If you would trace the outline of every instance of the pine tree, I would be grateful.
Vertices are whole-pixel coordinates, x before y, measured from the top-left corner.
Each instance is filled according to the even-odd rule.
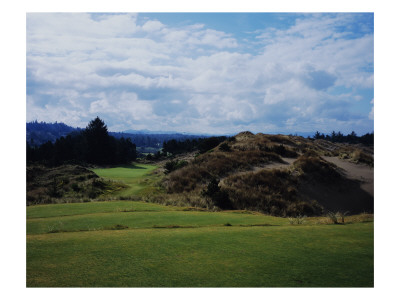
[[[87,141],[88,152],[87,153],[87,161],[91,163],[98,164],[112,163],[113,158],[112,155],[112,145],[110,137],[108,134],[108,130],[103,120],[98,117],[97,116],[94,120],[90,121],[83,133]]]

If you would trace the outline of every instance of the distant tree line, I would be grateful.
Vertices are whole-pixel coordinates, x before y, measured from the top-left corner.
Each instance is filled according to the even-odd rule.
[[[356,144],[359,143],[366,145],[373,145],[374,143],[374,133],[368,133],[364,135],[360,136],[357,136],[357,135],[353,130],[350,134],[346,135],[342,134],[339,130],[338,132],[332,131],[331,135],[327,134],[324,134],[317,131],[312,138],[317,139],[321,139],[333,142],[344,143]]]
[[[164,141],[162,149],[153,154],[149,154],[145,157],[150,160],[156,160],[164,158],[171,155],[175,155],[189,152],[198,151],[201,153],[204,153],[214,148],[227,139],[227,136],[219,136],[215,137],[210,137],[206,138],[204,137],[181,140],[172,139],[167,141]]]
[[[128,138],[122,138],[118,139],[109,135],[107,125],[98,117],[89,122],[85,130],[73,132],[65,137],[58,138],[54,143],[49,141],[39,146],[33,146],[27,143],[27,163],[38,162],[51,166],[55,166],[67,163],[85,163],[103,165],[111,164],[128,163],[135,160],[137,156],[136,149],[136,145]]]
[[[163,142],[163,152],[173,154],[177,154],[194,151],[199,151],[200,153],[204,153],[214,148],[227,139],[227,136],[221,136],[217,137],[203,138],[187,139],[183,141],[178,141],[174,139],[167,141]]]
[[[26,131],[27,141],[30,146],[39,146],[49,141],[54,143],[58,138],[65,137],[69,134],[75,135],[84,130],[81,128],[75,128],[59,122],[51,123],[34,121],[26,123]],[[135,133],[129,132],[112,132],[108,131],[109,135],[118,139],[122,138],[126,139],[130,138],[133,143],[138,147],[149,147],[159,150],[162,148],[163,142],[173,139],[180,141],[189,140],[197,138],[205,138],[206,136],[202,135],[198,135],[175,133],[143,133],[139,132]]]

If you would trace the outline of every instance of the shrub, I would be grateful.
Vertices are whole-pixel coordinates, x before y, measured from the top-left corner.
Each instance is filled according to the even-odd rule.
[[[219,186],[219,180],[215,177],[211,179],[207,186],[207,189],[202,191],[202,196],[210,198],[214,205],[222,209],[231,209],[232,207],[231,203],[227,194],[226,191],[221,190]]]
[[[349,211],[343,212],[337,211],[339,212],[333,213],[334,212],[329,212],[328,211],[327,216],[334,224],[338,224],[340,219],[342,224],[346,223],[345,222],[345,216],[349,214]]]
[[[184,160],[176,161],[170,160],[172,161],[168,161],[164,166],[165,169],[164,173],[166,174],[170,173],[187,165],[188,165],[188,162]]]
[[[293,218],[292,217],[288,218],[291,225],[296,224],[304,224],[306,221],[306,216],[299,215]]]
[[[327,215],[327,216],[334,224],[338,224],[337,214],[332,212],[328,212]]]
[[[99,196],[100,192],[92,187],[93,188],[91,188],[87,191],[87,195],[90,199],[94,199]]]
[[[297,152],[286,147],[281,144],[279,145],[275,145],[271,147],[266,149],[268,151],[273,152],[283,157],[295,158],[299,156],[298,155]]]
[[[79,192],[81,190],[78,184],[77,183],[73,183],[71,186],[72,190],[76,192]]]
[[[230,146],[226,143],[222,143],[219,147],[219,150],[226,152],[232,151],[231,150]]]
[[[95,188],[104,189],[106,187],[106,183],[102,180],[97,180],[95,178],[92,182],[92,187]]]
[[[350,156],[352,161],[356,162],[357,163],[364,163],[368,165],[373,166],[374,164],[374,160],[372,156],[367,154],[360,150],[355,150],[357,151],[352,152]]]

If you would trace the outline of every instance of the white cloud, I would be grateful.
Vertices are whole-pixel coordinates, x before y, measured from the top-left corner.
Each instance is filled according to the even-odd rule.
[[[372,107],[368,117],[370,120],[374,120],[374,99],[372,99],[370,103],[372,104]]]
[[[176,27],[168,26],[157,20],[147,20],[142,26],[137,21],[140,15],[132,14],[93,15],[87,14],[27,14],[27,79],[28,83],[27,118],[52,121],[56,118],[74,126],[94,114],[107,114],[113,127],[118,128],[118,123],[136,127],[147,126],[151,129],[179,128],[179,124],[184,127],[179,130],[211,130],[219,125],[220,131],[230,132],[234,129],[255,128],[286,128],[300,126],[331,124],[341,118],[350,124],[350,119],[345,116],[352,102],[363,102],[358,89],[373,89],[373,34],[369,33],[350,38],[346,26],[352,22],[352,14],[312,15],[300,16],[294,25],[286,29],[267,29],[260,33],[257,40],[264,45],[259,54],[239,52],[240,42],[234,35],[208,28],[203,24]],[[336,29],[340,26],[345,27],[346,31]]]
[[[149,32],[158,31],[163,28],[165,27],[161,22],[157,21],[150,20],[146,22],[142,27],[143,30]]]

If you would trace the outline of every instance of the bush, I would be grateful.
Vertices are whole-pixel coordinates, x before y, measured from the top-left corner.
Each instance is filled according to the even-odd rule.
[[[92,187],[94,188],[103,189],[105,188],[106,184],[104,181],[100,180],[98,180],[94,179],[92,183]]]
[[[306,221],[306,217],[305,215],[303,216],[299,215],[293,218],[290,217],[289,219],[289,223],[292,225],[297,224],[304,224]]]
[[[229,197],[226,191],[221,190],[219,186],[219,180],[215,177],[211,179],[212,180],[208,183],[207,188],[207,189],[202,191],[202,196],[210,198],[214,205],[222,209],[231,209],[232,205],[229,199]]]
[[[73,191],[78,192],[81,190],[78,184],[77,183],[73,183],[71,186]]]
[[[164,165],[165,170],[164,173],[167,174],[168,174],[185,166],[188,165],[188,162],[184,160],[178,161],[171,161],[173,160],[169,161]]]
[[[297,152],[286,147],[281,144],[279,145],[275,145],[271,147],[266,147],[266,149],[264,150],[275,153],[283,157],[295,158],[299,157],[298,156]]]
[[[374,161],[373,157],[367,154],[360,150],[357,150],[350,154],[350,156],[352,161],[356,162],[357,163],[364,163],[370,166],[372,166],[374,165]]]
[[[219,150],[226,152],[232,151],[231,150],[230,146],[226,143],[222,143],[219,147]]]

